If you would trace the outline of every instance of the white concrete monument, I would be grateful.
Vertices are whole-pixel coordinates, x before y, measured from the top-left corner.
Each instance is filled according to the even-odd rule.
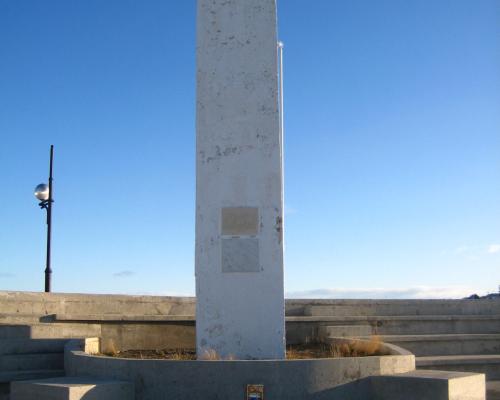
[[[284,293],[283,272],[283,204],[282,149],[278,101],[278,76],[276,0],[198,0],[197,35],[197,114],[196,118],[197,144],[196,215],[196,286],[197,304],[196,327],[197,349],[200,358],[207,351],[215,351],[222,357],[234,356],[240,359],[282,359],[285,355]]]

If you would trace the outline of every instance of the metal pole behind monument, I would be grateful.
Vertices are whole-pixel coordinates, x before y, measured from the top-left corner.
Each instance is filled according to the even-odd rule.
[[[51,276],[52,272],[51,267],[51,225],[52,219],[53,187],[53,145],[51,145],[50,150],[50,155],[49,178],[49,195],[47,207],[47,249],[46,258],[45,281],[45,292],[51,292]]]
[[[284,134],[284,97],[283,88],[284,84],[283,71],[283,54],[284,44],[282,41],[278,41],[279,74],[279,120],[280,140],[281,144],[280,148],[281,154],[281,164],[282,186],[282,204],[285,208],[284,197]],[[283,229],[284,223],[282,220],[282,231]],[[282,232],[283,237],[284,239],[284,232]]]

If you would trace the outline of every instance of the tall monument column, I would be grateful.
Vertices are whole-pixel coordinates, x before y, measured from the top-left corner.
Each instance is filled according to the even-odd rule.
[[[196,163],[196,291],[197,299],[196,332],[198,357],[208,350],[213,350],[223,357],[234,356],[241,359],[285,358],[284,286],[283,277],[283,195],[282,150],[278,105],[278,74],[276,0],[198,0],[197,33],[197,91],[196,126],[197,150]]]

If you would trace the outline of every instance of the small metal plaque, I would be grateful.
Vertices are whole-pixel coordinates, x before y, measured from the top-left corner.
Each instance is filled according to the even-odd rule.
[[[257,238],[221,238],[221,258],[222,272],[226,273],[243,272],[260,272],[259,247],[259,242]]]
[[[246,400],[263,400],[264,398],[264,385],[260,384],[249,384],[247,385],[246,396]]]
[[[221,235],[236,236],[245,235],[250,236],[254,236],[258,234],[259,218],[257,207],[223,207],[221,213]]]

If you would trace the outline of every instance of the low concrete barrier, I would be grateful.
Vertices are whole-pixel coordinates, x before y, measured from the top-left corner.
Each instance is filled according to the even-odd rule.
[[[246,384],[264,384],[266,396],[275,400],[362,399],[370,399],[370,383],[362,379],[377,375],[387,375],[412,371],[415,367],[414,356],[407,352],[394,346],[387,347],[390,351],[397,354],[383,356],[298,360],[268,360],[184,361],[128,359],[105,357],[90,354],[96,351],[96,340],[72,341],[66,346],[65,357],[65,368],[68,376],[81,376],[90,375],[102,378],[130,381],[134,383],[136,392],[136,400],[171,399],[220,399],[243,398]]]

